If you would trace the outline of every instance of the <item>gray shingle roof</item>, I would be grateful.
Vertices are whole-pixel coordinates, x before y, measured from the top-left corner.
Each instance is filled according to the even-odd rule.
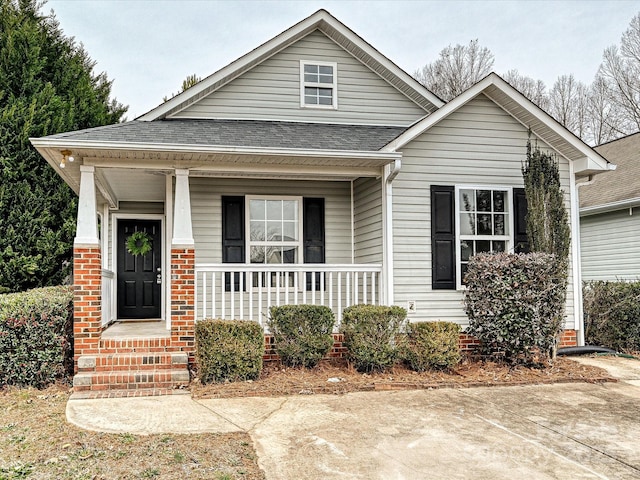
[[[579,194],[581,208],[596,206],[633,199],[640,198],[640,132],[604,144],[594,148],[598,153],[617,166],[616,170],[596,175],[593,184],[581,188]]]
[[[403,132],[406,127],[349,125],[247,120],[174,119],[151,121],[132,121],[119,124],[53,135],[46,138],[65,139],[76,141],[99,142],[166,144],[231,146],[274,148],[324,150],[367,151],[377,151]]]

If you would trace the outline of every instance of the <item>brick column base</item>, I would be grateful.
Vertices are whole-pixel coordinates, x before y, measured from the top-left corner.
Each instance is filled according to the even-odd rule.
[[[192,246],[188,248],[172,248],[171,253],[171,345],[188,354],[190,364],[194,363],[195,338],[195,250]]]
[[[74,263],[73,267],[74,287],[74,319],[73,323],[74,339],[74,358],[75,368],[77,371],[77,359],[82,354],[97,354],[102,328],[101,288],[102,282],[101,252],[99,247],[79,247],[74,247]]]

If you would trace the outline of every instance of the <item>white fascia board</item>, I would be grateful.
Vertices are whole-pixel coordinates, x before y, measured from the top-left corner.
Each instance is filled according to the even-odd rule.
[[[445,105],[444,101],[428,90],[428,89],[372,46],[349,28],[327,13],[327,18],[323,19],[333,28],[348,39],[364,52],[378,62],[387,70],[400,79],[433,104],[437,109]]]
[[[158,144],[119,142],[101,142],[75,141],[67,139],[33,139],[33,143],[38,147],[53,148],[69,148],[74,150],[83,149],[159,152],[168,153],[209,153],[278,156],[324,158],[385,159],[391,162],[398,158],[401,158],[402,154],[398,152],[368,151],[334,150],[312,150],[234,146],[203,145],[185,144]]]
[[[326,20],[333,17],[323,10],[319,11],[264,43],[201,81],[187,90],[170,99],[166,102],[137,118],[142,121],[150,121],[163,118],[166,114],[190,99],[209,89],[220,80],[227,77],[233,78],[245,71],[250,66],[266,56],[271,56],[286,47],[294,40],[303,35],[308,30],[316,26],[320,20]]]
[[[513,101],[549,128],[574,148],[583,154],[588,161],[589,170],[609,170],[608,161],[541,109],[496,74],[492,73],[452,100],[437,111],[417,123],[387,145],[380,151],[396,151],[440,121],[463,106],[491,86],[498,88]],[[576,168],[575,173],[581,173],[584,169]],[[533,132],[538,135],[544,140],[543,136],[537,132]]]
[[[200,94],[208,94],[213,85],[225,78],[232,79],[243,73],[250,67],[277,53],[325,22],[381,64],[389,71],[411,87],[438,108],[442,106],[444,102],[347,27],[325,10],[322,9],[276,36],[206,78],[190,88],[167,101],[136,119],[142,121],[150,121],[162,118],[176,108],[182,109],[188,107],[187,103],[192,98],[200,99]]]
[[[586,207],[580,208],[579,212],[581,217],[610,212],[640,206],[640,196],[635,198],[627,199],[615,202],[605,204]]]

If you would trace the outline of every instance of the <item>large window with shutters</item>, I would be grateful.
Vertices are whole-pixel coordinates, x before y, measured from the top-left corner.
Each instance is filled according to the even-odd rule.
[[[471,187],[459,186],[456,189],[456,230],[458,234],[456,243],[458,260],[456,264],[458,283],[458,288],[464,284],[464,278],[470,257],[478,253],[496,253],[510,251],[512,243],[511,213],[511,188],[505,188]]]
[[[222,196],[222,263],[278,264],[325,263],[325,239],[324,198],[259,196]],[[272,275],[269,277],[255,274],[252,279],[244,279],[242,283],[246,289],[247,281],[252,282],[254,286],[285,284],[293,285],[295,280],[291,274]],[[320,288],[320,277],[316,274],[315,282],[311,273],[307,273],[306,278],[298,279],[298,286],[306,285],[306,289]],[[234,274],[233,289],[240,289],[240,274]],[[227,292],[232,288],[231,275],[226,274]]]
[[[464,285],[464,276],[470,258],[477,253],[486,252],[527,252],[526,221],[527,204],[524,189],[498,186],[431,185],[431,237],[432,259],[432,289],[461,289]]]

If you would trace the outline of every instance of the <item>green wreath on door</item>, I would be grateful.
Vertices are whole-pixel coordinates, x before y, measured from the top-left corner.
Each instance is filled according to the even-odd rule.
[[[142,255],[143,256],[151,252],[152,248],[152,239],[150,235],[146,232],[142,231],[137,231],[129,236],[126,241],[126,246],[129,253],[134,256]]]

